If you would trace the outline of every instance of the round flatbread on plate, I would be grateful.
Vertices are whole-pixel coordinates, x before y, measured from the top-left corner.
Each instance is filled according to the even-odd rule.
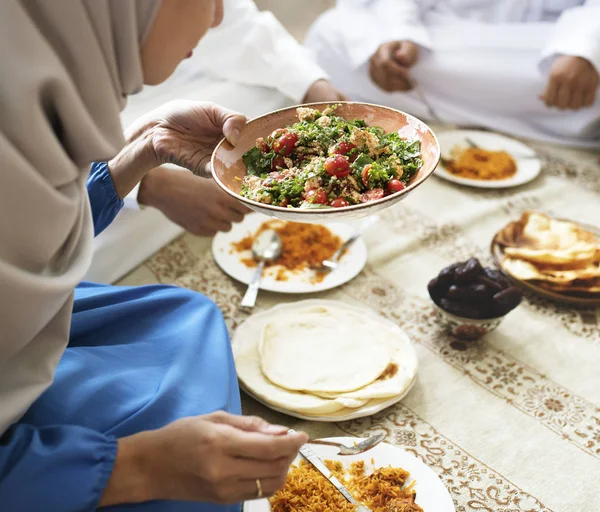
[[[233,338],[232,344],[240,386],[248,395],[269,408],[288,415],[311,421],[331,422],[348,420],[372,415],[400,401],[409,391],[415,382],[418,364],[415,350],[407,335],[395,324],[364,308],[359,308],[335,301],[319,300],[307,300],[291,304],[279,305],[267,311],[253,315],[237,328]],[[387,345],[388,357],[384,373],[372,383],[373,374],[369,376],[370,368],[363,375],[362,388],[335,392],[313,388],[311,392],[292,390],[281,387],[270,380],[265,374],[262,367],[265,361],[260,351],[264,333],[272,323],[288,318],[296,318],[300,329],[304,320],[318,309],[346,314],[348,325],[356,318],[380,332]],[[319,350],[318,346],[308,343],[306,353],[302,354],[294,342],[292,364],[299,369],[306,365],[300,364],[299,359],[304,357],[315,366],[320,365],[319,373],[331,366],[332,375],[342,375],[336,365],[347,363],[349,354],[345,354],[338,360],[334,354]],[[356,360],[367,367],[372,362],[364,355],[369,352],[368,338],[364,338],[367,343],[351,342],[343,349],[355,353]],[[322,329],[325,324],[320,324],[313,332],[321,332],[318,336],[322,346],[326,345],[336,333],[334,329],[329,335]],[[270,353],[269,357],[279,357],[282,366],[290,367],[289,353],[283,350],[279,356],[277,351]],[[314,384],[314,373],[306,374],[306,382]],[[381,360],[373,360],[373,365],[381,369]],[[296,372],[295,381],[301,383],[302,375]],[[284,339],[278,338],[282,344],[288,339],[287,334]],[[301,333],[295,333],[293,337],[301,337]],[[278,361],[271,360],[271,366]],[[312,330],[309,324],[306,328]]]
[[[442,160],[434,174],[438,177],[462,185],[479,188],[494,189],[516,187],[533,181],[540,173],[542,165],[534,150],[521,142],[506,136],[490,132],[471,130],[455,130],[438,134],[438,138],[441,148]],[[516,174],[509,178],[500,180],[485,180],[464,178],[450,173],[444,166],[443,161],[452,159],[452,153],[455,148],[469,148],[468,138],[480,148],[492,151],[506,151],[515,159],[517,166]]]
[[[426,512],[455,512],[453,501],[447,489],[433,470],[413,455],[400,448],[384,442],[370,450],[361,454],[352,456],[341,456],[337,455],[338,448],[322,445],[311,445],[311,449],[323,460],[339,461],[346,467],[357,461],[364,461],[367,473],[369,469],[386,467],[401,468],[409,472],[410,476],[405,484],[410,485],[414,480],[414,488],[416,492],[416,503]],[[268,499],[248,501],[244,504],[244,512],[270,512],[271,508]],[[361,439],[349,437],[331,438],[326,440],[342,443],[351,446]],[[301,459],[300,454],[293,463],[297,465]]]
[[[326,274],[323,280],[319,282],[315,281],[315,270],[306,270],[294,272],[285,271],[286,280],[277,280],[277,272],[280,266],[274,266],[267,269],[264,273],[260,285],[260,289],[267,291],[296,294],[307,293],[313,293],[332,289],[348,282],[358,275],[365,266],[367,259],[367,251],[363,240],[359,239],[351,245],[340,259],[338,268]],[[247,266],[242,260],[253,257],[250,251],[238,252],[234,250],[232,244],[239,242],[246,237],[255,233],[263,223],[274,219],[258,213],[252,213],[247,215],[242,222],[233,226],[232,230],[226,233],[219,233],[213,238],[212,250],[213,256],[218,266],[227,274],[234,279],[246,285],[250,283],[254,275],[255,268]],[[354,234],[356,227],[341,223],[325,225],[331,232],[345,241]]]

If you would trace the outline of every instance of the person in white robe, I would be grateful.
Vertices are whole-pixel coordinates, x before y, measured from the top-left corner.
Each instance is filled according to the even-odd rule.
[[[523,137],[583,147],[600,148],[600,100],[598,92],[600,63],[600,0],[338,0],[336,7],[322,15],[310,29],[305,43],[330,76],[333,84],[353,99],[383,104],[407,111],[419,117],[453,125],[475,125]]]
[[[252,0],[224,0],[224,20],[220,26],[211,30],[168,81],[133,98],[122,116],[124,124],[173,98],[209,99],[243,112],[251,117],[294,103],[342,100],[346,98],[329,83],[327,73],[313,61],[308,51],[294,39],[270,12],[260,11]],[[214,235],[218,231],[226,231],[247,212],[245,207],[221,191],[212,180],[197,177],[172,166],[163,166],[150,172],[125,200],[125,207],[114,221],[95,241],[94,259],[85,279],[103,283],[115,282],[165,245],[185,231],[202,236]]]

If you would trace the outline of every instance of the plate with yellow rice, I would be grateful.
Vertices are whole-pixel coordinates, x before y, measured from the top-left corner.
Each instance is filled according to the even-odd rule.
[[[322,272],[314,269],[322,266],[323,261],[332,257],[342,244],[355,233],[356,227],[343,223],[335,223],[326,225],[289,222],[271,218],[259,213],[249,213],[241,223],[235,224],[228,233],[219,233],[214,237],[212,247],[213,256],[218,266],[232,278],[247,285],[253,280],[257,265],[252,256],[252,243],[261,232],[268,229],[276,231],[281,239],[282,249],[280,257],[266,265],[260,285],[261,290],[290,294],[315,293],[338,287],[356,277],[363,269],[367,261],[367,250],[363,240],[359,239],[346,250],[339,261],[339,265],[334,271]]]
[[[438,137],[441,146],[442,156],[441,164],[434,174],[440,178],[462,185],[479,188],[507,188],[521,186],[534,180],[541,172],[541,162],[533,150],[521,142],[499,134],[488,132],[472,130],[456,130],[441,133]]]
[[[453,501],[443,483],[433,470],[411,453],[391,444],[381,443],[371,450],[355,456],[337,456],[337,448],[323,445],[312,445],[311,447],[333,473],[349,490],[355,499],[375,512],[455,512]],[[320,512],[328,510],[339,512],[351,512],[356,509],[308,462],[299,455],[289,470],[285,486],[270,498],[245,502],[243,512]],[[360,439],[350,437],[328,438],[327,440],[351,445]]]

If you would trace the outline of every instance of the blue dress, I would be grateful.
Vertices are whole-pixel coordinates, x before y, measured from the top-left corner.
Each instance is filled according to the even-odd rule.
[[[86,512],[95,510],[112,470],[116,454],[116,439],[142,431],[161,427],[177,419],[221,410],[241,414],[239,391],[227,330],[217,306],[199,293],[170,286],[117,287],[83,282],[76,289],[70,341],[56,372],[54,383],[31,407],[25,416],[0,438],[0,512]],[[122,207],[105,164],[93,164],[88,182],[96,235],[111,222]],[[195,503],[158,501],[134,505],[109,507],[103,510],[117,512],[238,512],[241,506],[223,506]]]

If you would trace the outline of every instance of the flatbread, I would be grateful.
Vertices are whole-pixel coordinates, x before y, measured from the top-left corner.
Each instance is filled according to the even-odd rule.
[[[417,366],[416,356],[410,346],[410,342],[405,335],[403,341],[394,333],[390,333],[390,349],[392,353],[392,360],[386,371],[396,372],[389,375],[385,373],[372,383],[358,390],[346,393],[339,394],[327,393],[314,393],[318,396],[325,398],[354,399],[367,399],[369,400],[397,396],[403,393],[410,385],[416,374]]]
[[[238,376],[243,385],[257,397],[266,403],[284,410],[293,410],[304,415],[325,416],[338,412],[345,408],[354,409],[366,404],[368,400],[335,400],[322,398],[308,394],[286,390],[275,385],[264,376],[260,368],[260,358],[257,339],[255,344],[236,354],[235,360]]]
[[[519,221],[511,223],[502,230],[497,237],[497,242],[504,246],[504,252],[507,256],[541,264],[569,264],[584,265],[592,263],[597,260],[600,242],[595,235],[587,231],[575,223],[554,219],[544,214],[532,212],[525,212]]]
[[[600,278],[595,278],[595,279],[583,281],[575,281],[568,284],[567,285],[545,281],[540,281],[538,284],[543,287],[559,293],[567,293],[586,294],[591,295],[600,294]]]
[[[518,259],[508,258],[504,258],[502,265],[507,271],[516,278],[522,280],[540,280],[558,284],[567,285],[576,281],[584,281],[593,280],[600,277],[600,266],[596,263],[578,269],[568,270],[555,269],[547,266],[543,267],[537,266],[530,262]]]
[[[379,323],[346,310],[322,307],[301,309],[293,314],[280,316],[265,324],[259,346],[262,373],[274,384],[284,389],[314,393],[344,393],[361,389],[377,380],[392,361],[391,352],[386,337],[390,334],[382,329]]]
[[[508,256],[521,259],[540,264],[566,264],[573,263],[578,265],[591,263],[594,259],[596,254],[596,248],[592,246],[582,244],[578,244],[567,249],[534,249],[506,247],[503,252]]]
[[[382,403],[404,394],[414,384],[418,365],[415,351],[410,340],[400,328],[378,317],[375,313],[332,301],[311,300],[293,304],[279,305],[269,311],[253,315],[238,327],[234,335],[232,345],[238,375],[242,389],[246,390],[259,400],[272,407],[285,411],[293,411],[308,417],[325,417],[333,419],[340,417],[346,417],[355,411],[370,407],[377,407]],[[295,316],[296,312],[315,306],[323,305],[335,309],[342,313],[358,314],[363,321],[367,318],[376,324],[379,330],[385,332],[385,338],[390,347],[394,347],[391,360],[393,364],[398,364],[398,372],[393,377],[386,379],[386,385],[382,390],[378,380],[355,393],[344,393],[330,397],[321,397],[311,394],[287,390],[273,384],[262,373],[260,362],[259,344],[264,327],[274,319],[290,315]],[[391,379],[397,394],[388,396]],[[382,395],[382,398],[368,398]],[[397,383],[405,383],[401,388]]]

